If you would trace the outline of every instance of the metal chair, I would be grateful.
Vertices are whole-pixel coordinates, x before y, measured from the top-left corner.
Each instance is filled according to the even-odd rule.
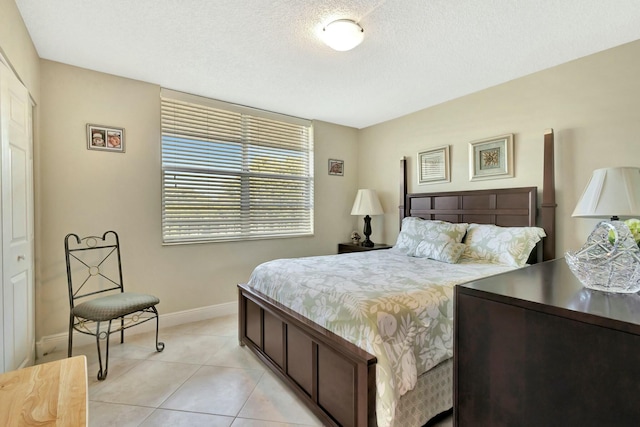
[[[97,376],[98,380],[104,380],[108,373],[109,339],[111,334],[120,332],[120,342],[124,343],[124,330],[156,318],[156,351],[161,352],[165,348],[164,343],[158,341],[159,317],[155,306],[161,301],[153,295],[125,292],[123,284],[119,239],[115,231],[107,231],[101,237],[91,236],[82,238],[70,232],[65,238],[65,249],[70,309],[68,347],[68,357],[72,357],[72,343],[74,330],[84,334],[95,336],[100,367]],[[106,356],[103,368],[100,340],[106,341]],[[83,302],[78,303],[82,298]]]

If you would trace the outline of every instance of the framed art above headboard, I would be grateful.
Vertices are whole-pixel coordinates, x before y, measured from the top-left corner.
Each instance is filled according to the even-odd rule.
[[[540,248],[537,261],[555,259],[555,208],[554,151],[553,129],[545,130],[544,143],[543,188],[541,209],[537,208],[537,187],[530,187],[423,193],[408,193],[406,159],[401,159],[401,173],[399,219],[400,224],[405,217],[420,217],[424,219],[446,221],[456,223],[471,223],[492,224],[505,227],[526,226],[541,226],[547,235]]]

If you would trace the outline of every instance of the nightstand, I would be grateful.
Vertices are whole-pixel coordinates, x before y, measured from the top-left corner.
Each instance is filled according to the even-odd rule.
[[[362,246],[358,243],[359,244],[351,243],[339,243],[338,246],[338,254],[367,251],[374,250],[388,249],[392,247],[391,245],[383,244],[376,244],[372,247],[366,247]]]

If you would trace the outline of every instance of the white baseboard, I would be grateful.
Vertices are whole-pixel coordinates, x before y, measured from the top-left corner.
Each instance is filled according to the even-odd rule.
[[[237,314],[237,302],[226,303],[177,312],[159,315],[160,321],[160,329],[177,325],[209,319],[233,314]],[[57,351],[67,351],[68,333],[61,333],[42,337],[36,344],[36,357],[40,358],[50,353]],[[95,344],[95,337],[74,331],[73,342],[73,347]],[[156,330],[155,329],[155,322],[151,321],[127,330],[126,335],[132,335]]]

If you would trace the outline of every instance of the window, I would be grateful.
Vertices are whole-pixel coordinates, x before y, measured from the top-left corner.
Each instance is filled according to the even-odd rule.
[[[302,236],[313,235],[313,146],[312,127],[309,121],[234,105],[163,89],[161,93],[162,159],[162,230],[164,243],[188,243]]]

